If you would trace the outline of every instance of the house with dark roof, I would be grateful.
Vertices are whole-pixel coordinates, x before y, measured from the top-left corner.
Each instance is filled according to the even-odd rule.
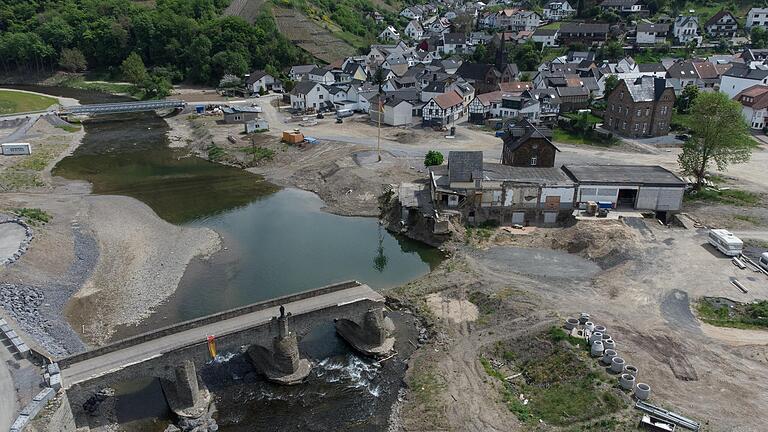
[[[524,119],[518,121],[514,124],[509,126],[507,133],[503,136],[502,161],[502,165],[525,167],[554,167],[556,154],[559,150],[552,141],[552,130],[542,126],[538,126]]]
[[[675,61],[667,70],[666,77],[674,86],[678,93],[682,91],[686,86],[691,85],[701,88],[704,88],[704,83],[700,78],[696,68],[694,65],[692,60],[684,60],[680,59]]]
[[[278,79],[262,70],[257,70],[252,72],[246,77],[245,81],[248,91],[253,94],[257,94],[262,91],[276,91],[283,92],[282,82]]]
[[[331,101],[331,96],[326,86],[322,84],[312,81],[301,81],[296,83],[290,94],[291,108],[302,111],[310,109],[319,110],[324,108],[327,102]]]
[[[590,44],[599,43],[603,43],[607,40],[609,33],[609,24],[605,23],[598,23],[566,22],[561,24],[558,37],[561,45],[568,45],[574,42],[588,43]]]
[[[486,120],[494,117],[498,117],[498,111],[502,102],[502,91],[496,91],[480,94],[475,96],[468,106],[469,120],[472,123],[480,125],[484,124]]]
[[[693,14],[687,15],[680,14],[675,18],[673,28],[673,37],[681,44],[687,44],[692,41],[696,41],[700,46],[702,39],[698,32],[699,24],[699,17]]]
[[[734,99],[742,105],[742,114],[746,123],[753,129],[758,130],[762,130],[768,126],[768,86],[764,85],[755,85],[739,92]]]
[[[712,38],[731,38],[735,37],[738,29],[738,22],[735,16],[730,12],[725,10],[721,10],[704,23],[704,31]]]
[[[559,30],[557,29],[553,29],[537,28],[534,32],[532,36],[532,40],[537,43],[539,43],[546,47],[553,47],[557,46],[557,38]]]
[[[472,48],[468,43],[466,34],[462,33],[444,33],[440,44],[438,44],[438,51],[443,54],[449,55],[452,54],[460,54],[472,52]]]
[[[318,67],[314,64],[310,64],[308,65],[295,65],[291,67],[288,73],[289,78],[293,81],[300,81],[304,80],[308,78],[309,72]]]
[[[484,93],[496,90],[502,74],[496,69],[494,65],[479,63],[463,62],[455,74],[461,77],[473,86],[478,94]]]
[[[751,67],[750,65],[739,63],[733,63],[733,66],[721,76],[720,91],[727,94],[731,98],[733,98],[744,89],[757,85],[768,85],[768,67],[762,65]]]
[[[670,25],[665,23],[656,24],[652,23],[638,23],[636,29],[636,43],[639,45],[651,45],[664,43],[669,35]]]
[[[620,135],[637,138],[662,136],[669,133],[671,117],[675,99],[675,91],[666,79],[649,76],[644,76],[634,80],[622,79],[614,90],[606,97],[607,103],[603,127]]]
[[[315,67],[310,71],[307,76],[309,80],[317,83],[326,84],[332,84],[335,82],[335,78],[333,74],[330,69],[326,68]]]

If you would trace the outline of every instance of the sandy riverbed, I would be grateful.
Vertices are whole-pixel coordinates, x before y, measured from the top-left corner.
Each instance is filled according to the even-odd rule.
[[[196,256],[208,256],[220,249],[220,239],[218,233],[206,228],[193,228],[176,226],[162,220],[147,206],[135,199],[119,196],[91,196],[84,199],[88,209],[88,219],[99,244],[100,256],[92,275],[73,297],[67,309],[68,317],[75,327],[84,330],[84,338],[94,344],[102,344],[112,335],[116,326],[136,324],[151,314],[153,310],[175,291],[189,262]],[[86,319],[82,319],[84,310],[92,314]]]

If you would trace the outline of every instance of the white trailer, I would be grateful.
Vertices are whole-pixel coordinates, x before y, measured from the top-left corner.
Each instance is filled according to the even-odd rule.
[[[743,247],[743,241],[725,229],[713,229],[709,231],[708,239],[709,243],[724,254],[728,256],[737,256],[741,255]]]
[[[0,146],[3,155],[31,155],[31,147],[29,143],[6,143],[4,144],[0,144]]]

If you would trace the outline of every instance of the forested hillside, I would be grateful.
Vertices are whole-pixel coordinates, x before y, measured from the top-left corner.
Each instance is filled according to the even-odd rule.
[[[115,77],[119,76],[122,63],[134,52],[140,56],[150,73],[176,82],[215,83],[226,73],[242,74],[253,68],[277,68],[310,60],[309,56],[281,35],[268,11],[260,13],[252,25],[241,18],[221,15],[230,0],[159,0],[152,2],[136,2],[128,0],[0,0],[0,67],[3,73],[52,71],[60,67],[71,70],[87,69],[113,73]]]

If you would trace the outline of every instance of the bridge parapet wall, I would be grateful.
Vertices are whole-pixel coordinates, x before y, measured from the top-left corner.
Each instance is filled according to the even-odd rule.
[[[342,283],[330,285],[249,305],[232,309],[204,317],[183,322],[121,340],[106,346],[57,360],[58,364],[64,368],[81,361],[101,356],[108,353],[124,349],[147,341],[161,338],[179,332],[202,327],[217,322],[262,310],[278,307],[293,302],[362,285],[356,281],[348,281]]]
[[[211,361],[206,338],[205,329],[201,328],[200,342],[188,345],[182,348],[168,352],[162,353],[137,363],[129,364],[83,382],[71,385],[67,392],[72,402],[73,410],[77,410],[89,397],[99,390],[120,382],[149,377],[157,378],[171,381],[175,380],[175,368],[187,361],[192,361],[199,368]],[[307,335],[313,328],[324,325],[332,325],[335,319],[346,319],[362,322],[367,311],[372,308],[383,307],[383,302],[366,299],[340,305],[336,305],[289,316],[289,328],[300,338]],[[277,319],[264,323],[258,324],[252,327],[225,334],[215,335],[218,354],[242,352],[243,348],[255,344],[270,348],[273,338],[278,335]],[[275,318],[279,315],[278,305],[274,305],[271,301],[266,303],[273,304]],[[291,313],[290,305],[286,305],[286,312]],[[322,289],[344,289],[333,286]],[[298,295],[310,294],[306,292]]]

